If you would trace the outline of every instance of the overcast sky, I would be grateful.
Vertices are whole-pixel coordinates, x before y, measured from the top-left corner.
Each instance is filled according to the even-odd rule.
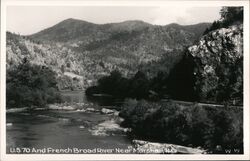
[[[190,7],[186,6],[170,7],[95,7],[73,7],[75,6],[67,7],[45,6],[8,6],[7,9],[7,22],[6,26],[8,31],[18,33],[24,35],[32,34],[54,25],[65,19],[70,18],[80,19],[94,23],[101,24],[113,22],[120,22],[128,20],[141,20],[152,24],[163,25],[173,23],[177,23],[183,25],[195,24],[202,22],[212,22],[220,18],[219,13],[221,7]]]

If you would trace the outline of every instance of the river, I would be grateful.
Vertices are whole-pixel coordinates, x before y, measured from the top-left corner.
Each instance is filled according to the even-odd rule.
[[[108,149],[119,148],[126,149],[131,146],[131,142],[125,134],[121,133],[117,133],[110,135],[93,135],[90,130],[97,125],[105,121],[113,119],[111,115],[104,114],[92,112],[89,113],[81,111],[62,111],[50,110],[48,111],[41,111],[25,112],[9,113],[6,115],[7,125],[7,131],[6,136],[7,140],[7,153],[16,153],[16,148],[32,148],[39,149],[43,148],[64,149],[70,148],[89,149],[100,148],[104,149]],[[67,92],[62,93],[64,101],[70,103],[86,103],[88,102],[83,91],[71,91]]]

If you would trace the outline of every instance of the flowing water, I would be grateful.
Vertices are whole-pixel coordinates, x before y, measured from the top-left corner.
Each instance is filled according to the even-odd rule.
[[[7,130],[6,136],[7,150],[6,148],[7,153],[11,153],[17,149],[14,148],[34,148],[39,149],[44,148],[65,149],[69,148],[90,149],[98,148],[107,149],[119,148],[126,149],[132,144],[125,134],[119,134],[103,136],[93,135],[90,131],[91,128],[98,124],[110,119],[114,116],[98,113],[89,113],[78,111],[35,111],[33,112],[28,112],[8,113],[6,118],[7,122],[6,126]],[[65,102],[74,103],[85,102],[87,101],[84,95],[84,92],[79,91],[77,92],[64,92],[63,97]]]

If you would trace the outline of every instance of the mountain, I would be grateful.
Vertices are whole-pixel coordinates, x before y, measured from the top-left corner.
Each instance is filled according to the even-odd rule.
[[[152,25],[144,22],[142,21],[126,21],[119,23],[113,23],[100,25],[91,23],[86,21],[69,18],[51,27],[29,36],[31,38],[40,41],[47,41],[52,42],[56,41],[61,42],[74,41],[84,41],[84,39],[89,39],[90,41],[94,39],[96,40],[101,39],[105,39],[106,37],[111,35],[113,31],[118,32],[126,31],[128,32],[137,30],[141,30]]]
[[[120,23],[96,24],[80,20],[72,19],[66,19],[58,24],[34,34],[26,36],[22,36],[7,32],[7,69],[14,67],[21,63],[25,56],[31,63],[50,67],[58,73],[58,77],[60,85],[63,89],[68,88],[74,84],[74,88],[82,88],[91,85],[100,77],[107,74],[116,69],[120,71],[126,76],[133,74],[140,68],[144,68],[144,66],[162,66],[157,62],[161,61],[162,57],[166,57],[164,64],[164,69],[167,69],[175,64],[182,52],[186,47],[191,45],[198,40],[205,30],[211,24],[207,23],[203,23],[195,25],[184,26],[176,24],[172,24],[164,26],[153,25],[142,21],[125,21]],[[155,74],[156,70],[146,70],[149,76]]]

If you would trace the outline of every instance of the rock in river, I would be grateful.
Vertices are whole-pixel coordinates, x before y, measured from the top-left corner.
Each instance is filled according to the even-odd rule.
[[[123,128],[113,119],[110,120],[108,120],[101,123],[93,127],[93,128],[88,131],[90,131],[92,135],[101,136],[106,136],[120,134],[124,134],[130,130],[127,128]]]
[[[49,106],[48,104],[48,109],[53,110],[67,110],[72,111],[70,110],[75,110],[75,108],[71,106],[66,106],[60,105],[50,104]]]
[[[106,114],[112,114],[116,112],[117,111],[109,109],[103,108],[101,109],[101,113]]]

